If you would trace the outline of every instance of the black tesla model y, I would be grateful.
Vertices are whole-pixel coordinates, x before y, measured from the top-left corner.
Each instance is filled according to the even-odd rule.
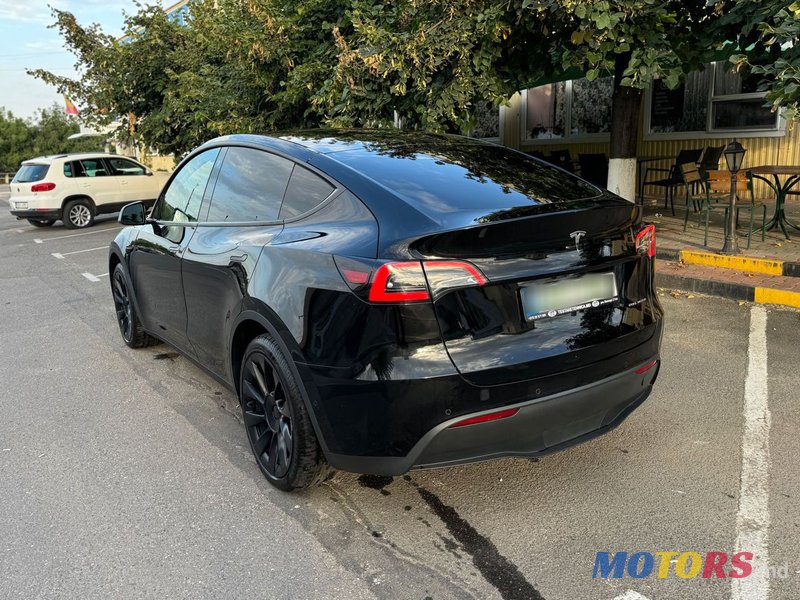
[[[164,340],[238,394],[248,439],[263,475],[283,491],[304,487],[322,479],[328,468],[383,475],[507,456],[536,456],[584,441],[614,428],[649,395],[659,369],[662,311],[653,286],[655,231],[641,222],[641,209],[556,167],[507,148],[462,137],[392,131],[317,131],[276,136],[234,135],[213,140],[194,150],[175,170],[149,214],[139,202],[124,207],[119,220],[126,225],[111,244],[109,260],[114,306],[124,341],[133,348]]]

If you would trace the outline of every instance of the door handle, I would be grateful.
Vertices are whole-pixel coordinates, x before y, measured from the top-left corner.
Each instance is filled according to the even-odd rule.
[[[247,259],[248,255],[245,253],[240,254],[242,255],[231,255],[229,258],[230,261],[236,263],[244,263]]]
[[[176,253],[181,249],[180,245],[172,245],[174,246],[170,246],[167,248],[169,252]]]

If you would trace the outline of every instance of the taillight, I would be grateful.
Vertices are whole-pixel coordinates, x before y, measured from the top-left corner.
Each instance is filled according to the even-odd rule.
[[[372,302],[381,303],[404,303],[429,301],[438,297],[445,290],[464,287],[481,286],[487,283],[485,276],[473,265],[467,262],[448,260],[416,261],[406,261],[382,263],[365,259],[335,256],[334,260],[344,280],[353,291]]]
[[[428,284],[435,300],[445,291],[454,288],[486,285],[487,281],[483,274],[472,264],[461,261],[424,261],[423,265]]]
[[[394,262],[381,265],[376,272],[369,290],[368,299],[372,302],[413,302],[429,300],[429,296],[421,263],[416,261],[408,262]]]
[[[642,229],[635,237],[635,243],[636,251],[640,254],[645,254],[652,259],[656,254],[656,247],[655,226],[651,224]]]
[[[56,183],[38,183],[31,186],[31,192],[44,192],[51,191],[56,188]]]
[[[493,421],[510,417],[515,415],[520,410],[517,408],[511,408],[475,417],[468,418],[450,425],[450,428],[454,428],[464,426]]]

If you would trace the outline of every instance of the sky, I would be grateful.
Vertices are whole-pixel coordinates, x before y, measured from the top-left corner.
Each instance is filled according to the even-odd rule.
[[[75,57],[64,49],[62,40],[56,30],[48,28],[53,19],[49,6],[72,12],[80,24],[99,23],[106,33],[117,35],[121,32],[123,21],[123,12],[136,13],[136,7],[132,0],[0,0],[0,106],[10,110],[14,115],[26,118],[33,116],[37,109],[51,106],[54,102],[64,107],[63,97],[57,93],[56,89],[26,74],[25,68],[43,68],[60,75],[69,75],[74,72]],[[172,5],[174,1],[149,0],[150,4]]]

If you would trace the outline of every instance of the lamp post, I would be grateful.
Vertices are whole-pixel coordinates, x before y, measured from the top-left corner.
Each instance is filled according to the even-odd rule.
[[[727,145],[723,153],[731,176],[731,185],[727,218],[727,226],[724,244],[721,253],[732,255],[741,253],[738,244],[735,230],[736,220],[735,216],[736,208],[736,195],[738,179],[738,172],[743,164],[743,160],[746,150],[735,138],[732,142]]]

